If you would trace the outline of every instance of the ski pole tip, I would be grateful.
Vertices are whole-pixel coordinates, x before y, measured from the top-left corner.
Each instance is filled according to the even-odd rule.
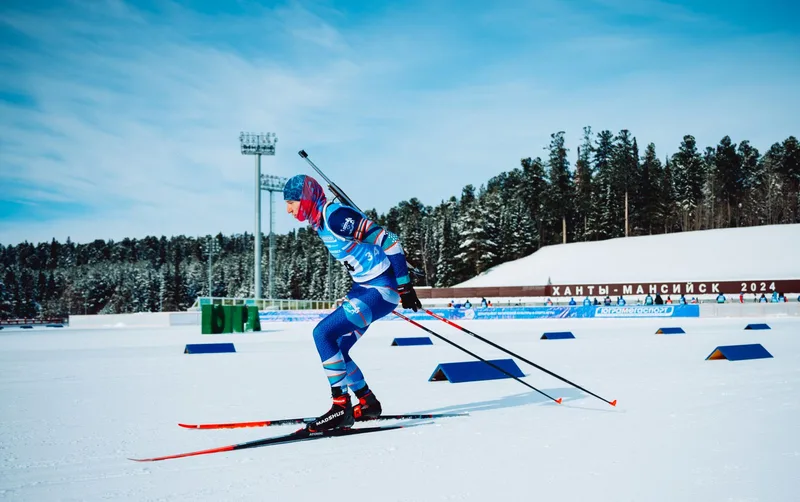
[[[614,400],[609,403],[610,405],[615,407],[617,403],[617,400],[616,399]]]
[[[559,397],[558,399],[555,399],[555,402],[559,404],[563,404],[562,403],[563,398]]]

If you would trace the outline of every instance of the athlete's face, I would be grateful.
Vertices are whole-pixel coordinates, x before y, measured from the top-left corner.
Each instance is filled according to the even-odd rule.
[[[286,207],[287,213],[291,214],[292,215],[297,219],[300,208],[300,202],[298,201],[286,201]]]

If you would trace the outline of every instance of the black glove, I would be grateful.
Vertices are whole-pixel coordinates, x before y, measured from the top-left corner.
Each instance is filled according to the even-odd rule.
[[[398,291],[400,295],[402,307],[405,309],[413,309],[414,313],[415,312],[423,307],[413,287],[410,282],[399,286]]]

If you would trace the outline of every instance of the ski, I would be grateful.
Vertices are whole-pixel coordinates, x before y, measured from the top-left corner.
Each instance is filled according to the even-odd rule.
[[[189,429],[227,429],[289,425],[311,423],[317,418],[313,417],[302,417],[300,418],[294,418],[260,421],[219,423],[189,424],[179,423],[178,426]],[[433,419],[467,416],[467,413],[443,413],[439,414],[409,414],[383,415],[379,417],[368,417],[357,420],[358,422],[371,421],[398,420]]]
[[[339,437],[400,429],[407,427],[403,425],[388,425],[386,426],[378,426],[348,429],[335,429],[316,432],[308,432],[302,429],[289,434],[261,439],[209,449],[163,456],[148,458],[129,458],[129,460],[140,462],[151,462],[230,451],[246,449],[279,444],[283,444],[320,439],[330,437]]]

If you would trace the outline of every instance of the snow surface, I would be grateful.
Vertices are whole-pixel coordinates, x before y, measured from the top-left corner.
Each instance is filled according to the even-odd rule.
[[[745,324],[766,319],[470,321],[463,325],[606,398],[620,400],[616,409],[522,362],[526,382],[565,400],[558,406],[510,379],[460,384],[427,381],[438,363],[471,359],[435,337],[433,346],[390,347],[393,337],[425,334],[407,323],[376,323],[352,351],[387,412],[470,412],[470,417],[445,419],[417,427],[371,435],[329,439],[143,464],[126,459],[210,448],[288,432],[295,427],[209,431],[181,430],[176,423],[255,420],[319,414],[329,407],[328,388],[311,338],[312,323],[268,324],[265,333],[201,336],[198,327],[117,330],[41,329],[0,331],[0,499],[28,501],[128,500],[211,501],[234,500],[322,501],[342,497],[386,501],[520,500],[573,501],[796,501],[800,466],[800,319],[767,319],[771,331],[744,331]],[[717,345],[761,342],[775,358],[737,362],[704,360]],[[436,320],[425,325],[487,358],[508,356]],[[183,355],[185,343],[235,341],[238,354]],[[576,340],[542,341],[542,332],[573,330]],[[654,335],[657,327],[684,326],[687,335]]]
[[[800,224],[791,224],[686,232],[547,246],[526,257],[499,265],[454,287],[527,286],[553,284],[620,283],[703,281],[800,279],[800,260],[797,255],[800,248]]]

